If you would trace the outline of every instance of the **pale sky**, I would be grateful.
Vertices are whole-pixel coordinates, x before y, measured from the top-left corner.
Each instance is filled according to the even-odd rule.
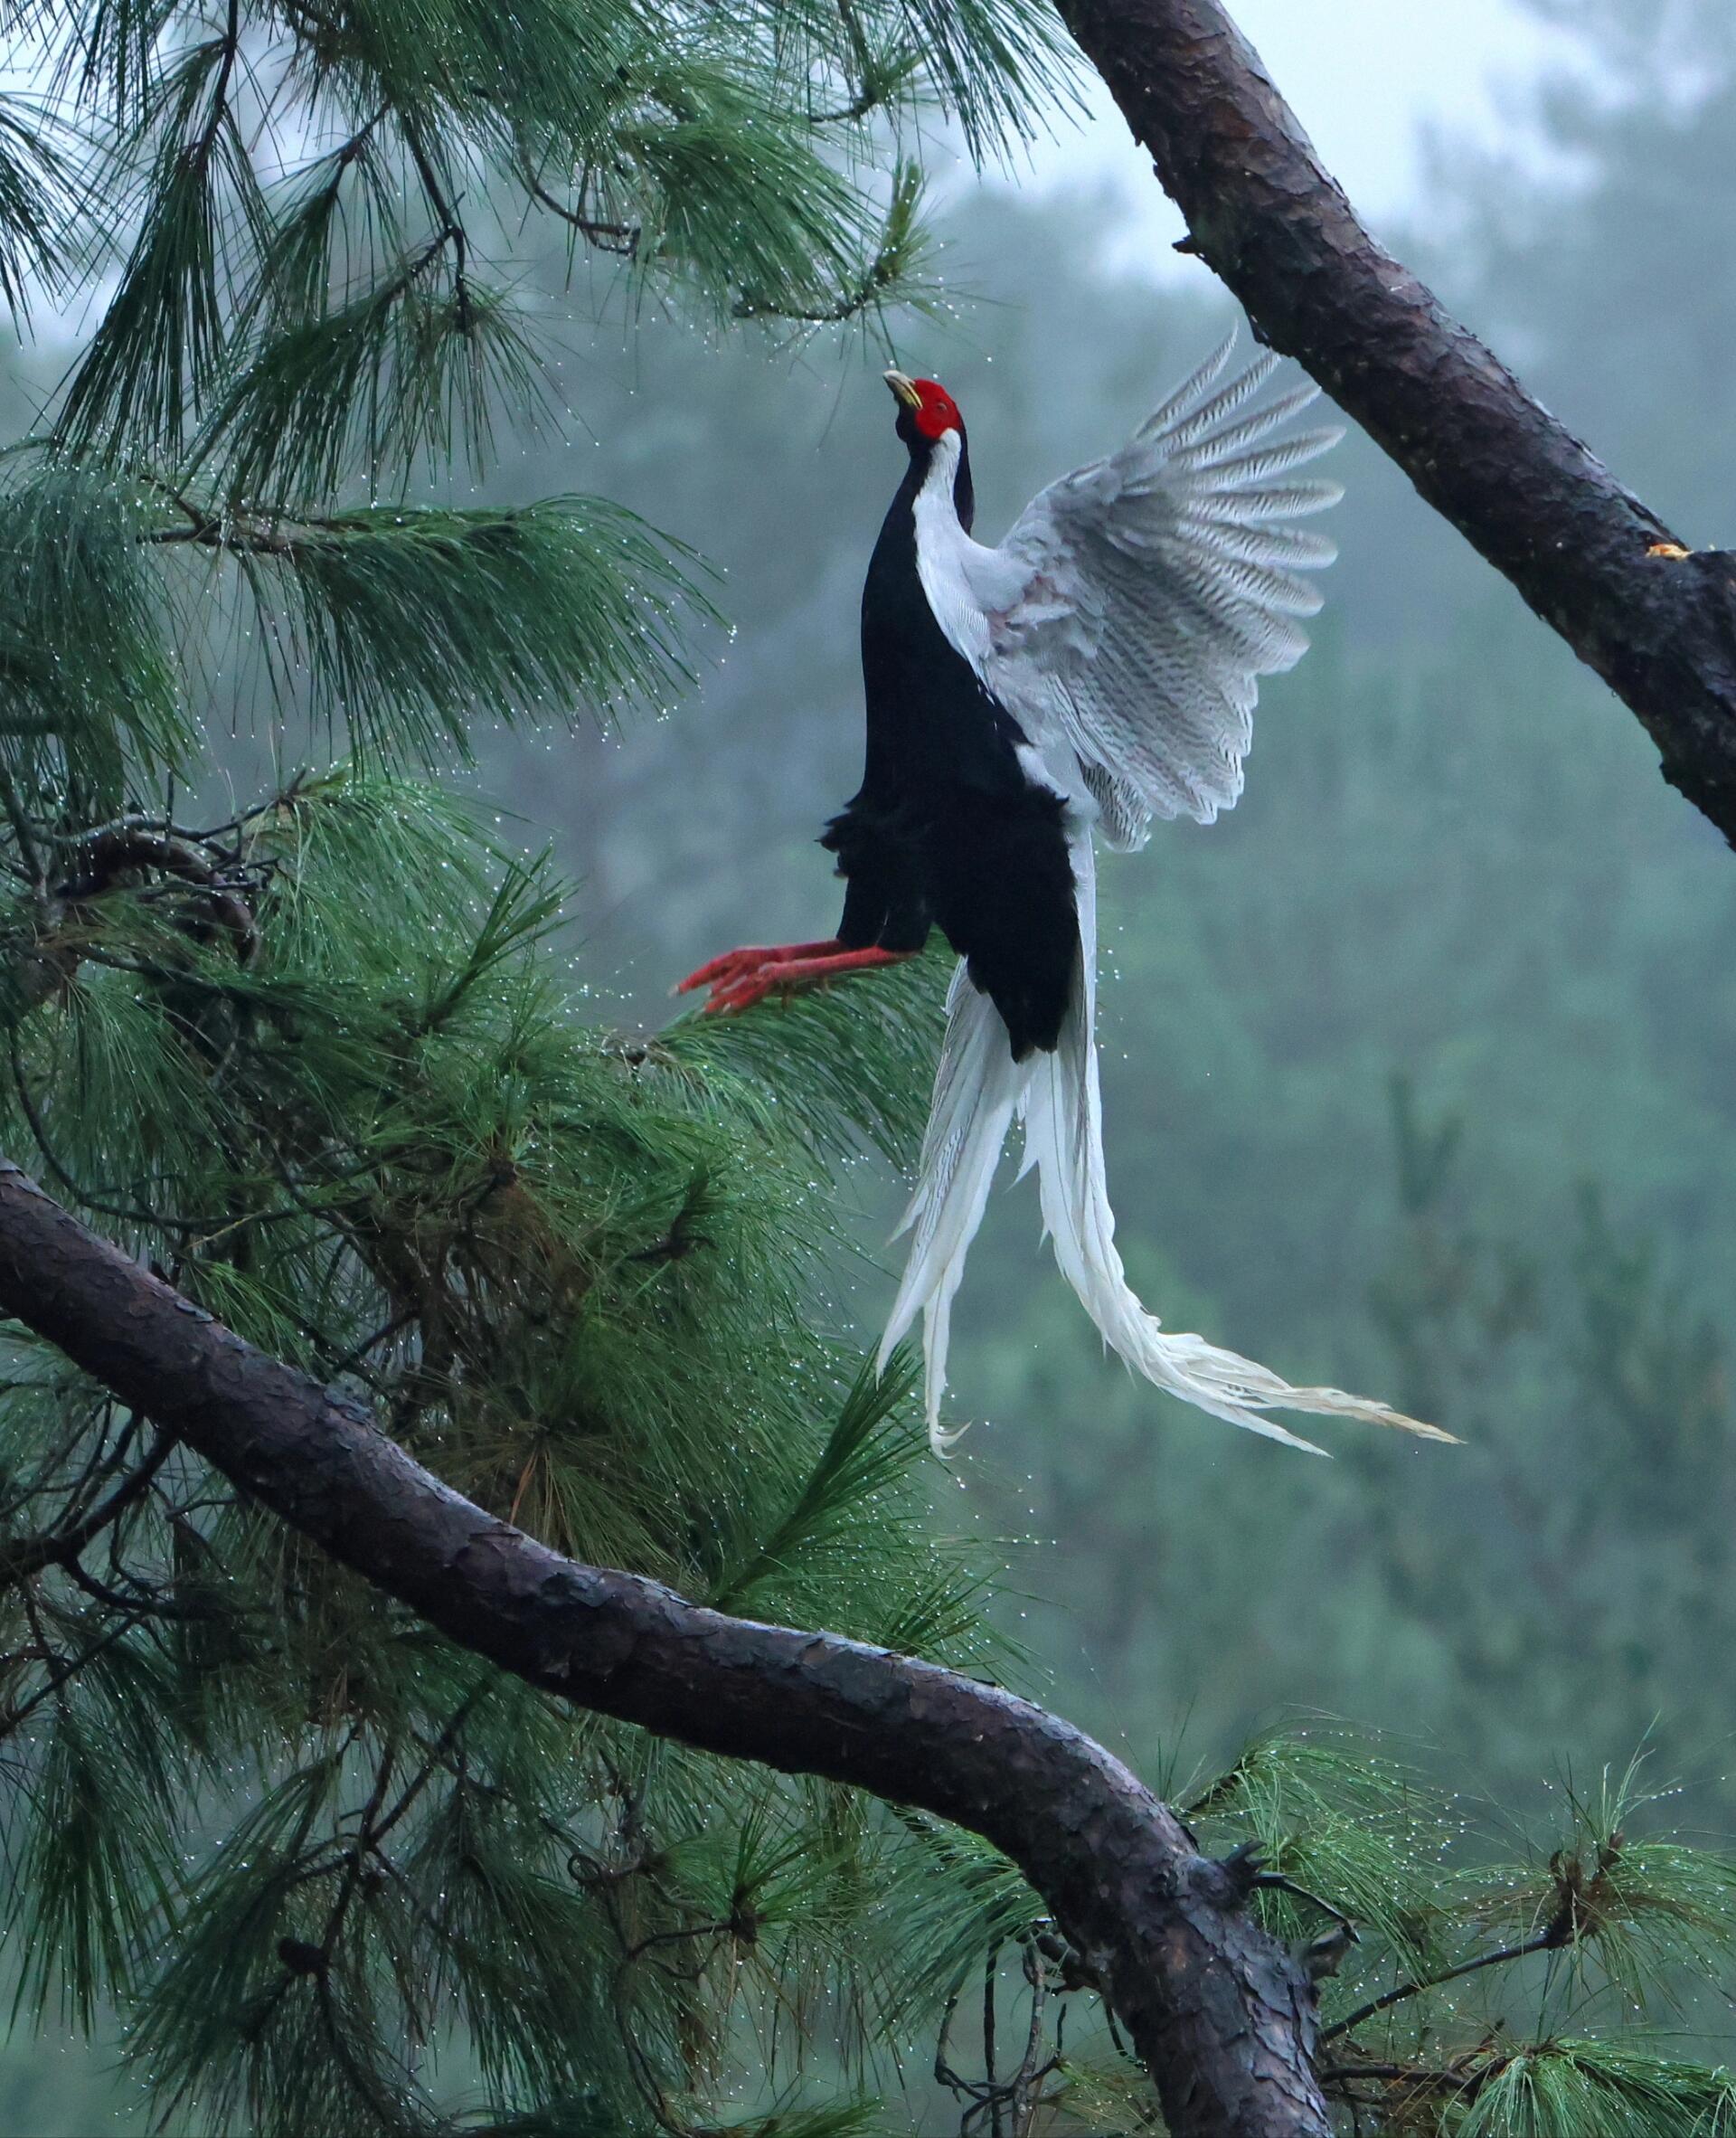
[[[1428,126],[1486,143],[1496,137],[1543,72],[1574,65],[1575,47],[1565,34],[1540,24],[1513,0],[1231,0],[1231,11],[1352,201],[1373,222],[1424,208],[1420,136]],[[1084,131],[1038,149],[1033,176],[1040,188],[1085,175],[1110,176],[1127,195],[1131,218],[1155,239],[1154,255],[1181,229],[1106,95],[1101,95],[1097,116]]]

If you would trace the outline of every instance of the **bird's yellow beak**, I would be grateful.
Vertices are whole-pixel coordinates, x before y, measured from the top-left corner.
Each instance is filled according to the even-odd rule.
[[[885,372],[882,376],[898,401],[906,408],[916,410],[921,406],[920,397],[912,380],[901,372],[892,369]]]

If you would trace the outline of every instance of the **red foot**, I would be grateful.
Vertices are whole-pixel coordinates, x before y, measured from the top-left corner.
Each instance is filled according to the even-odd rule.
[[[680,992],[704,983],[713,989],[703,1014],[731,1014],[748,1009],[775,991],[789,993],[853,972],[904,962],[913,952],[893,952],[873,948],[844,951],[835,940],[826,943],[784,946],[769,950],[745,949],[728,953],[708,964],[681,984]]]
[[[707,962],[677,984],[675,993],[687,992],[703,986],[718,987],[768,964],[783,964],[833,955],[842,951],[842,945],[835,938],[819,941],[769,947],[745,947],[728,951]]]

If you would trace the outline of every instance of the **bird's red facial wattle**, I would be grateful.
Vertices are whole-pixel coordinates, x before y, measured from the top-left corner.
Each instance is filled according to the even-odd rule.
[[[945,388],[931,379],[912,379],[894,369],[884,374],[884,380],[920,435],[933,443],[949,430],[962,431],[964,422],[958,406]]]

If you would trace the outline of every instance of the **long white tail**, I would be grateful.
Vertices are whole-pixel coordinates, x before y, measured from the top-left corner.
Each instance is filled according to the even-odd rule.
[[[958,1436],[940,1428],[951,1305],[1014,1115],[1025,1124],[1024,1171],[1038,1168],[1044,1232],[1053,1242],[1058,1263],[1107,1343],[1152,1383],[1221,1419],[1311,1453],[1325,1452],[1265,1414],[1278,1410],[1349,1416],[1447,1442],[1454,1437],[1374,1401],[1331,1388],[1293,1386],[1266,1367],[1190,1334],[1167,1335],[1130,1289],[1116,1244],[1102,1150],[1099,1086],[1095,1043],[1095,882],[1090,831],[1081,825],[1071,841],[1081,948],[1074,989],[1057,1051],[1013,1062],[1005,1026],[990,1000],[971,984],[961,962],[948,997],[948,1021],[914,1196],[899,1230],[913,1233],[909,1259],[879,1354],[881,1370],[920,1310],[924,1318],[925,1388],[929,1434],[939,1453]]]

